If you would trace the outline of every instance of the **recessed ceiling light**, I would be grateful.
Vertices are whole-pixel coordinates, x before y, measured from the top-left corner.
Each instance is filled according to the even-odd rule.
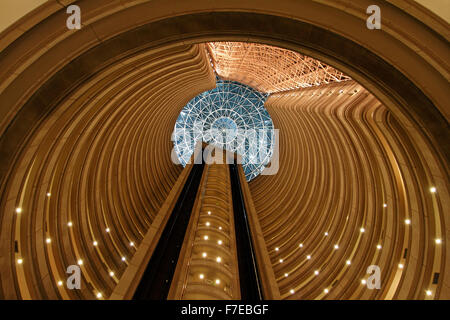
[[[284,260],[283,259],[279,259],[279,262],[282,263],[283,263]]]
[[[18,209],[17,207],[15,211],[17,212],[15,213],[21,213],[22,212],[22,208],[18,207]]]
[[[206,234],[204,237],[204,240],[208,240],[209,238]]]
[[[302,248],[303,246],[302,242],[301,244],[300,242],[299,247]]]
[[[346,262],[347,265],[350,265],[351,263],[350,259],[349,261],[348,259]]]
[[[215,282],[217,285],[220,284],[220,279],[216,279]]]
[[[70,220],[67,225],[70,227],[74,226],[73,225],[73,224]]]
[[[277,247],[276,246],[275,251],[279,251],[279,248]]]
[[[363,233],[365,232],[365,229],[364,228],[360,228],[360,232]]]
[[[222,260],[221,257],[217,257],[216,260],[219,264]]]
[[[306,258],[306,259],[310,260],[311,259],[311,255],[307,255]]]
[[[405,224],[410,225],[411,224],[411,220],[409,219],[405,219]]]
[[[325,232],[324,235],[327,236],[328,236],[328,232]]]
[[[318,269],[317,271],[316,269],[314,272],[315,275],[318,275],[319,273]]]
[[[288,277],[288,273],[285,273],[284,276],[287,277]]]
[[[335,248],[336,250],[339,248],[338,244],[335,244],[334,246],[334,250]]]
[[[404,267],[404,265],[400,263],[399,265],[398,263],[398,267],[401,269],[405,268]]]
[[[222,243],[222,240],[218,240],[218,245],[222,245],[223,241]]]
[[[326,294],[330,291],[327,289],[328,288],[324,289],[324,293]]]
[[[134,242],[130,242],[130,246],[134,246]]]
[[[222,230],[222,227],[220,225],[219,230]]]
[[[203,252],[202,255],[203,258],[206,258],[207,257],[207,253],[205,252]]]
[[[430,190],[431,193],[436,193],[437,190],[436,187],[431,187]]]
[[[386,202],[385,204],[384,202],[383,207],[386,208],[387,206]]]
[[[208,215],[211,215],[211,211],[208,211]]]
[[[441,244],[442,242],[443,241],[439,238],[435,239],[435,241],[436,244]]]
[[[116,274],[112,271],[110,271],[109,275],[112,277]]]
[[[110,232],[110,228],[106,228],[107,229],[105,230],[108,234]]]
[[[60,286],[64,285],[63,284],[63,282],[62,281],[58,281],[57,285]]]
[[[47,197],[51,197],[51,193],[47,193]]]
[[[292,288],[290,291],[291,294],[294,294],[295,292]]]
[[[361,280],[361,282],[363,285],[367,285],[365,284],[367,283],[365,279]]]
[[[49,243],[47,244],[51,243],[51,238],[47,238],[46,241],[46,243]]]
[[[124,257],[121,258],[122,261],[126,261],[126,258]]]
[[[102,293],[98,292],[100,293],[97,293],[97,296],[96,294],[97,298],[102,298]]]
[[[93,241],[93,245],[96,246],[98,245],[98,242],[97,241]]]
[[[431,296],[432,295],[432,291],[430,290],[426,290],[426,294],[427,296]]]
[[[383,247],[379,244],[378,243],[377,248],[378,250],[382,248]]]
[[[83,260],[81,259],[80,259],[77,261],[78,265],[82,265],[83,264]]]
[[[20,264],[24,263],[23,262],[23,260],[24,259],[21,258],[17,259],[17,263]]]

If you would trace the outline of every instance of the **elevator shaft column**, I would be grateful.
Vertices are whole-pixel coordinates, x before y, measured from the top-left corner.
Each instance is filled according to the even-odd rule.
[[[215,300],[240,299],[239,275],[232,200],[229,168],[224,159],[223,164],[206,164],[200,188],[193,211],[187,235],[185,239],[169,297],[169,299],[211,299]]]

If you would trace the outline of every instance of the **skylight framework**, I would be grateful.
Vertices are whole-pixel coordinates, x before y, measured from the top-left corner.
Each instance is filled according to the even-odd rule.
[[[217,79],[216,88],[198,95],[183,108],[176,122],[172,138],[174,142],[174,147],[180,163],[185,166],[190,160],[197,142],[202,141],[236,153],[242,157],[241,162],[248,182],[260,174],[269,162],[273,154],[275,137],[273,123],[264,105],[267,95],[259,92],[241,83]]]
[[[210,55],[215,69],[218,75],[224,79],[236,81],[243,83],[265,93],[272,93],[302,88],[306,88],[336,82],[351,80],[352,79],[339,71],[315,59],[305,56],[293,51],[276,47],[261,44],[238,42],[212,42],[207,44],[207,49]]]

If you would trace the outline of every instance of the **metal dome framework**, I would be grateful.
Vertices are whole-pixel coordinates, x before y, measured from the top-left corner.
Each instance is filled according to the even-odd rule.
[[[202,141],[239,154],[242,158],[241,162],[248,182],[252,180],[263,171],[273,155],[274,143],[274,129],[272,120],[264,105],[268,96],[251,88],[239,82],[217,79],[216,88],[202,93],[191,100],[182,110],[175,124],[173,135],[174,148],[180,163],[184,166],[189,162],[196,143]]]
[[[217,74],[224,79],[237,81],[255,88],[261,92],[268,93],[276,93],[291,90],[313,87],[331,83],[337,83],[350,80],[352,79],[340,71],[317,60],[293,51],[273,46],[255,43],[235,42],[210,42],[206,46]]]

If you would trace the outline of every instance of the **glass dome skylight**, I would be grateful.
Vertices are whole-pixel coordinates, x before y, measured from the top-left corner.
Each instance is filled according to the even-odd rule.
[[[205,142],[237,153],[242,157],[242,165],[248,182],[261,173],[272,157],[274,144],[274,132],[273,123],[264,105],[267,95],[259,92],[246,85],[236,82],[217,79],[216,88],[199,94],[186,105],[181,112],[176,122],[173,134],[174,147],[180,163],[184,166],[188,163],[192,155],[196,143],[201,140]]]

